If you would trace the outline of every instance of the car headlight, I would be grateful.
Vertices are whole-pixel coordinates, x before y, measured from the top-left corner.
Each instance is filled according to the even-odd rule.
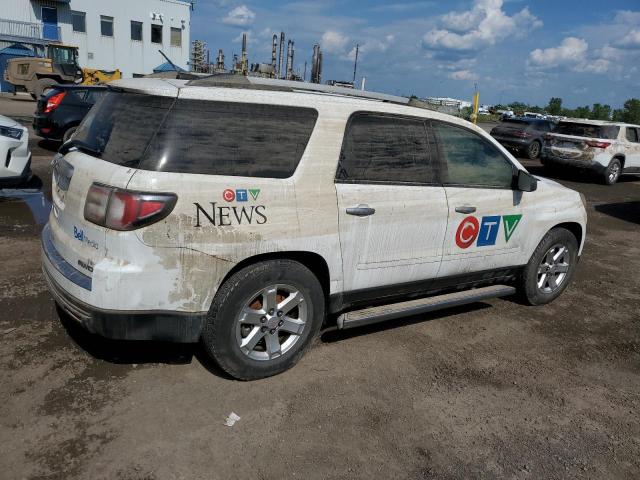
[[[0,136],[3,136],[11,138],[18,140],[22,137],[23,131],[23,129],[10,127],[0,126]]]

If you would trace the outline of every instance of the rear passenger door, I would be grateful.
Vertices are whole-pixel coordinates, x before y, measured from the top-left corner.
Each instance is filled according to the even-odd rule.
[[[424,119],[369,113],[355,113],[350,119],[347,126],[335,181],[338,201],[340,238],[343,262],[344,284],[345,291],[354,291],[435,278],[442,258],[442,248],[448,213],[444,189],[438,182],[438,173],[432,161],[435,145],[428,135]]]
[[[430,124],[437,142],[443,182],[448,202],[449,218],[445,236],[443,260],[438,277],[472,276],[472,274],[525,264],[528,260],[522,256],[526,220],[521,203],[522,192],[512,189],[515,166],[493,143],[478,133],[461,126],[433,120]]]
[[[640,129],[633,127],[626,127],[626,136],[627,144],[625,148],[625,169],[632,169],[637,172],[640,167]]]

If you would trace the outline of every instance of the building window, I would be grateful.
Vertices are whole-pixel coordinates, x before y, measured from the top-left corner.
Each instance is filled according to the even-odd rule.
[[[104,36],[109,37],[113,37],[113,17],[106,16],[102,16],[100,17],[101,21],[101,35]]]
[[[176,28],[172,27],[170,32],[171,34],[170,41],[170,45],[176,47],[181,47],[182,45],[182,32],[181,28]]]
[[[71,11],[73,32],[86,33],[86,16],[85,12]]]
[[[151,24],[151,41],[154,43],[161,44],[163,43],[162,36],[162,25]]]
[[[137,41],[141,41],[143,40],[142,31],[143,26],[142,22],[135,21],[131,21],[131,40]]]

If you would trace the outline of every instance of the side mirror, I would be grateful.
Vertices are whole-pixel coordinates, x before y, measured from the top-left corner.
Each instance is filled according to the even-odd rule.
[[[537,182],[536,178],[529,173],[523,170],[518,170],[516,178],[515,177],[517,189],[524,192],[531,192],[537,190]]]

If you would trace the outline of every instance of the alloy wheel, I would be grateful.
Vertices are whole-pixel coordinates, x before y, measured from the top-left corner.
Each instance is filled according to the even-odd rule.
[[[568,248],[564,245],[560,244],[554,244],[543,257],[539,265],[537,272],[537,287],[540,292],[547,294],[555,292],[563,283],[567,277],[570,266],[569,261],[570,257]]]

